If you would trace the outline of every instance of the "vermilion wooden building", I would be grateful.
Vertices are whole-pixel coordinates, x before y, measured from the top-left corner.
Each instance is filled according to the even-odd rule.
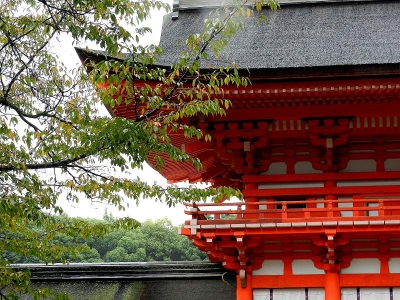
[[[255,20],[246,21],[246,30],[235,36],[222,58],[250,71],[251,85],[244,87],[224,87],[224,97],[232,100],[233,108],[228,110],[226,116],[197,116],[188,121],[211,135],[212,142],[189,140],[178,134],[171,136],[175,145],[201,160],[204,167],[199,171],[190,165],[168,162],[161,173],[170,181],[210,182],[215,186],[232,186],[241,189],[245,198],[244,202],[207,204],[189,204],[186,213],[190,216],[181,233],[191,239],[196,247],[207,252],[212,262],[222,262],[226,269],[237,271],[237,300],[323,299],[332,300],[400,299],[400,41],[400,1],[322,1],[288,1],[277,11],[263,10],[269,22],[258,26]],[[165,54],[160,64],[168,67],[181,53],[177,42],[191,33],[199,32],[213,1],[182,1],[175,4],[173,13],[165,17],[161,39]],[[112,111],[116,116],[132,116],[132,107],[121,105]],[[221,214],[232,215],[233,219],[221,219]],[[209,61],[211,68],[221,62]]]

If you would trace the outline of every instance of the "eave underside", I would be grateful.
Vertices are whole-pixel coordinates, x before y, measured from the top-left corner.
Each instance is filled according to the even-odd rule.
[[[286,162],[288,147],[292,147],[294,163],[313,160],[323,161],[326,150],[319,136],[332,134],[336,144],[333,158],[345,150],[347,159],[375,159],[375,139],[382,136],[386,158],[400,158],[400,153],[394,150],[399,149],[400,103],[400,81],[397,76],[362,79],[311,80],[290,82],[264,82],[255,80],[253,84],[247,88],[227,87],[216,97],[232,100],[232,108],[228,109],[226,116],[195,117],[183,121],[189,124],[198,126],[213,137],[211,142],[200,141],[196,139],[186,139],[182,133],[170,133],[171,143],[189,154],[200,159],[204,168],[198,172],[190,163],[171,162],[165,157],[166,162],[161,174],[171,182],[183,181],[187,180],[191,182],[210,181],[217,185],[235,186],[241,188],[241,176],[248,174],[255,174],[267,171],[272,162]],[[135,114],[132,105],[122,104],[114,108],[113,113],[118,116],[134,120]],[[320,149],[318,155],[310,152],[310,148]],[[150,155],[149,159],[150,165],[157,165]],[[343,164],[335,169],[345,168]]]

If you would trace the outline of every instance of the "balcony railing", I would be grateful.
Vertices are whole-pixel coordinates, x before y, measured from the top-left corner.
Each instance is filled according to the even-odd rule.
[[[198,224],[251,223],[260,221],[273,223],[323,221],[348,221],[389,220],[400,220],[400,197],[394,198],[367,199],[327,200],[263,201],[251,202],[203,203],[186,203],[187,210],[184,212],[197,220]]]

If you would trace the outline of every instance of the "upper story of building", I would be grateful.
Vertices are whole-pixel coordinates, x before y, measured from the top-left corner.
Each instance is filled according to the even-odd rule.
[[[208,252],[211,259],[225,262],[228,267],[236,269],[251,265],[257,270],[264,259],[280,259],[287,254],[299,259],[329,253],[329,247],[336,249],[328,260],[321,258],[319,268],[347,268],[352,254],[363,250],[366,257],[375,258],[379,243],[384,234],[391,245],[387,248],[395,250],[395,239],[400,221],[399,209],[400,181],[399,97],[400,93],[400,38],[397,16],[400,11],[400,3],[396,1],[301,1],[283,4],[277,12],[266,8],[261,11],[268,23],[257,24],[257,18],[244,19],[245,29],[234,36],[221,57],[204,62],[212,68],[220,64],[234,62],[242,70],[247,69],[252,84],[246,87],[224,87],[224,97],[232,101],[232,106],[223,117],[210,116],[191,120],[214,138],[208,145],[202,144],[204,151],[200,151],[196,141],[187,141],[182,148],[202,159],[205,170],[196,174],[186,167],[180,169],[179,177],[194,181],[211,181],[214,185],[233,186],[243,190],[245,202],[212,204],[191,204],[186,212],[193,217],[182,231],[201,249]],[[161,42],[165,52],[161,62],[166,65],[173,63],[178,55],[178,39],[201,30],[205,19],[210,16],[210,10],[204,6],[182,6],[180,10],[165,17]],[[231,220],[223,219],[220,215],[232,215]],[[328,261],[335,262],[327,267]]]

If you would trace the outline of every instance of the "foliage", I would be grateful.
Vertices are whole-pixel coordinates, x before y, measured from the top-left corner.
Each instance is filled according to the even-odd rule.
[[[165,218],[155,221],[148,220],[133,230],[118,228],[109,229],[109,233],[104,236],[93,236],[86,240],[79,236],[74,237],[70,235],[62,233],[57,233],[56,238],[57,247],[65,247],[68,249],[75,249],[80,250],[74,253],[69,253],[65,258],[71,263],[128,262],[169,261],[197,261],[206,259],[206,254],[193,247],[187,238],[178,234],[178,227],[173,225],[169,219]],[[7,251],[2,254],[0,258],[5,259],[12,263],[24,264],[31,263],[42,263],[46,262],[46,257],[40,259],[33,256],[26,256],[22,253]],[[104,221],[96,220],[84,220],[96,227],[107,226],[113,218],[108,216]],[[78,218],[74,218],[59,217],[60,224],[73,221],[82,221]],[[36,231],[42,231],[40,228]]]
[[[196,201],[210,197],[238,195],[237,191],[224,188],[198,190],[150,185],[131,175],[128,170],[141,167],[151,152],[157,156],[163,154],[176,161],[191,161],[200,169],[200,162],[171,146],[166,130],[184,130],[187,136],[205,138],[200,130],[180,124],[182,118],[196,114],[224,114],[230,103],[222,99],[212,99],[211,94],[227,84],[248,84],[247,80],[240,77],[232,64],[199,76],[200,60],[210,55],[218,55],[233,34],[244,26],[239,18],[251,15],[252,11],[246,1],[234,1],[234,5],[220,11],[206,22],[203,33],[188,37],[180,60],[168,70],[151,68],[161,50],[154,46],[139,46],[141,36],[150,30],[141,24],[149,16],[151,9],[166,9],[167,5],[157,0],[2,0],[0,15],[0,253],[10,252],[27,256],[49,263],[59,261],[64,262],[80,253],[81,245],[65,246],[59,243],[57,233],[80,239],[103,235],[111,230],[106,224],[91,224],[82,220],[69,219],[62,222],[53,215],[63,213],[57,202],[60,197],[76,203],[81,200],[102,201],[124,210],[123,198],[137,200],[149,198],[164,200],[171,205],[188,199]],[[52,44],[64,36],[72,38],[74,42],[91,41],[103,48],[108,55],[118,58],[90,65],[92,72],[87,75],[83,69],[70,73],[57,55],[52,52]],[[30,289],[28,273],[17,274],[7,272],[8,259],[0,261],[0,286],[9,287],[8,298],[13,298],[21,291],[32,293],[37,298],[50,296],[48,291]],[[146,109],[138,114],[136,120],[112,119],[99,113],[98,109],[101,104],[113,106],[123,101],[141,104],[146,102]],[[135,84],[138,79],[156,79],[161,83],[155,87],[146,86],[139,90]],[[138,225],[133,219],[117,220],[112,226],[116,228],[132,228]],[[92,85],[107,82],[111,85],[95,94]],[[125,90],[127,97],[118,96],[116,85]],[[165,107],[172,107],[174,111],[166,115],[161,113]],[[256,1],[253,8],[261,9],[263,2]],[[192,81],[191,88],[184,87],[183,82]],[[121,241],[121,248],[126,246],[127,241]],[[92,253],[92,259],[97,260],[97,253]],[[164,161],[158,156],[160,168]],[[271,0],[269,4],[273,7],[277,4]],[[130,53],[123,59],[122,52]]]

